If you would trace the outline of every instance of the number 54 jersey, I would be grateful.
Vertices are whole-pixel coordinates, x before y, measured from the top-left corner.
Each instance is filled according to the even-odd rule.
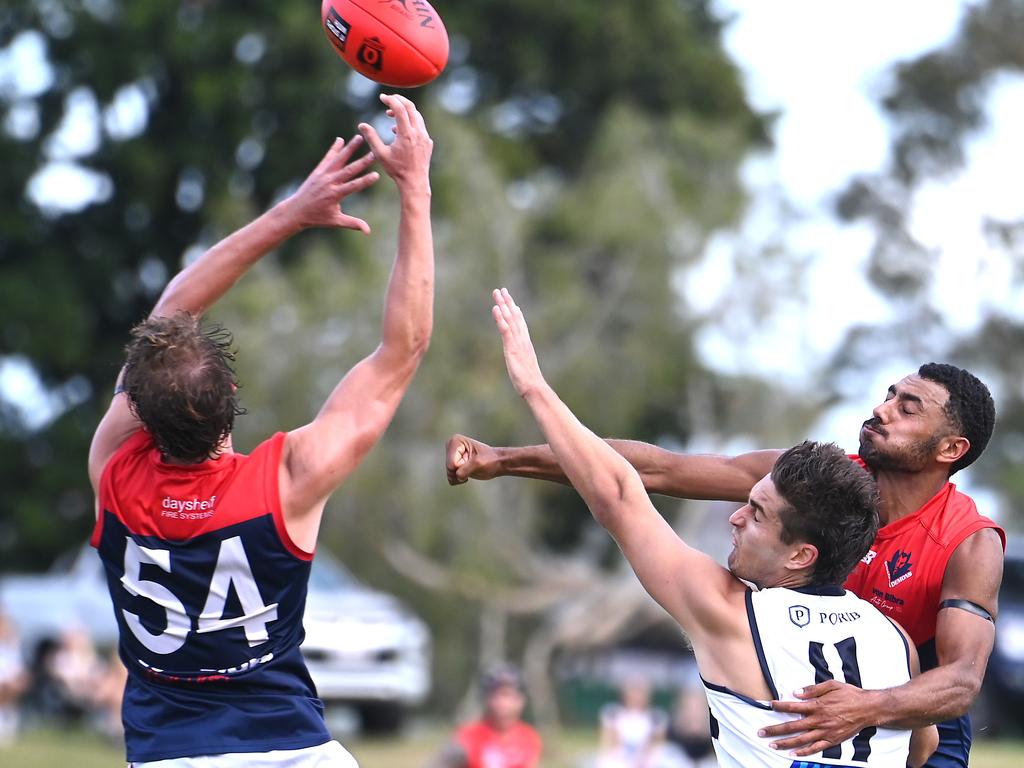
[[[762,672],[774,699],[794,700],[794,690],[833,679],[866,689],[880,689],[901,685],[910,679],[909,647],[903,634],[891,621],[870,604],[837,586],[790,588],[773,588],[747,592],[747,613]],[[773,712],[768,702],[758,701],[704,681],[712,718],[712,734],[719,764],[729,768],[815,768],[819,766],[843,766],[863,768],[904,768],[909,752],[910,731],[869,727],[848,741],[802,759],[769,748],[770,739],[757,737],[758,729],[794,719],[793,715]]]
[[[128,761],[137,762],[232,752],[254,752],[311,747],[331,740],[323,720],[323,710],[299,649],[304,636],[302,623],[312,556],[292,543],[285,529],[278,492],[278,476],[284,433],[278,433],[247,455],[230,453],[196,465],[180,466],[165,463],[147,431],[141,430],[128,439],[109,461],[102,474],[99,497],[100,511],[91,541],[102,559],[119,631],[119,655],[129,671],[122,711]]]

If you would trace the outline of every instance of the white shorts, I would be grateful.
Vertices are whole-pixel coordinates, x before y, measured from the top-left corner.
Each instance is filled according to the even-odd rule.
[[[336,741],[330,741],[320,745],[301,749],[258,752],[227,753],[207,756],[177,758],[155,761],[129,763],[129,768],[358,768],[358,764],[354,757]]]

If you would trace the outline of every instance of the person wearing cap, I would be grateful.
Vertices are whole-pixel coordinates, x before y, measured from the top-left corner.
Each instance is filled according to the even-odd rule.
[[[510,667],[503,667],[484,674],[480,683],[483,711],[481,717],[458,727],[450,743],[439,753],[430,768],[534,768],[538,765],[542,750],[542,741],[536,730],[521,719],[526,700],[522,679],[518,671]]]

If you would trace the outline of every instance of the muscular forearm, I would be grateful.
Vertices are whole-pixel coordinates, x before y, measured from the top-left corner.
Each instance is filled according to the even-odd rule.
[[[746,501],[752,487],[771,470],[781,451],[775,450],[759,450],[735,456],[707,454],[684,454],[671,451],[643,442],[628,440],[608,440],[609,444],[638,471],[647,491],[680,498],[733,501]]]
[[[607,443],[636,469],[647,491],[683,498],[744,501],[754,484],[769,472],[780,452],[776,450],[758,451],[735,457],[678,454],[650,444],[632,440],[608,439]],[[495,447],[488,467],[483,472],[488,476],[515,476],[569,484],[565,473],[548,444],[518,447]]]
[[[398,250],[385,298],[385,307],[382,328],[382,350],[387,354],[394,354],[404,359],[417,358],[426,350],[432,330],[434,283],[434,260],[430,214],[430,190],[419,188],[411,191],[403,191],[401,197],[401,214],[399,227]]]
[[[249,224],[220,241],[175,276],[165,289],[150,316],[167,316],[179,311],[186,311],[198,316],[206,311],[229,290],[232,286],[256,261],[300,230],[301,226],[291,213],[287,199],[269,210]]]
[[[494,447],[493,476],[509,476],[543,480],[568,485],[569,482],[564,471],[558,462],[549,445],[541,445],[514,447]]]
[[[944,665],[920,674],[902,686],[875,692],[872,708],[877,715],[876,725],[899,728],[915,728],[956,718],[966,713],[974,701],[980,687],[980,680],[954,665]]]

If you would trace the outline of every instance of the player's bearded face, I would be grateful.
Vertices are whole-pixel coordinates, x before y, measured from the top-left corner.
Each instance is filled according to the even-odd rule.
[[[942,438],[942,434],[932,434],[923,438],[902,438],[892,433],[892,429],[883,426],[877,416],[865,421],[861,432],[859,454],[869,468],[873,471],[917,472],[923,470],[933,460],[935,451]]]

